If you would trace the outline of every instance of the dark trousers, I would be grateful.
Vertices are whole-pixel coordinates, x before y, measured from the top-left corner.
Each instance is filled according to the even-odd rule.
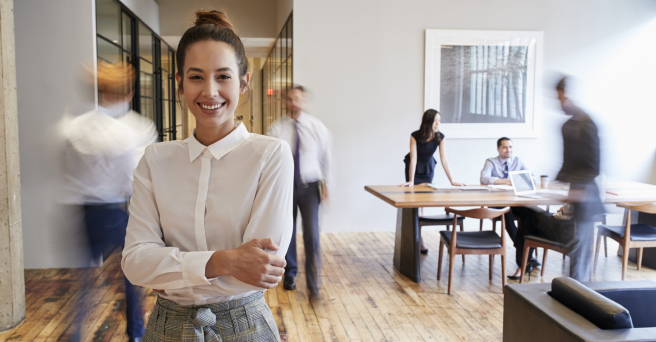
[[[504,214],[506,231],[513,242],[517,241],[516,240],[518,229],[515,223],[516,217],[521,222],[523,216],[528,215],[530,216],[534,211],[534,208],[524,207],[510,207],[511,210],[508,213]],[[531,259],[534,254],[534,248],[531,248],[529,255]],[[521,252],[518,248],[516,242],[515,247],[517,248],[517,252],[521,254]],[[521,260],[519,265],[517,266],[521,267]],[[496,209],[502,209],[501,207]],[[523,241],[522,246],[523,248]]]
[[[124,204],[120,204],[86,205],[83,207],[85,224],[93,259],[97,260],[109,246],[113,245],[122,247],[125,242],[126,231],[129,214],[125,211]],[[130,338],[135,338],[142,337],[145,333],[142,308],[140,298],[138,294],[138,287],[132,284],[124,276],[126,296],[125,302],[126,306],[127,333]],[[83,288],[84,293],[83,298],[93,289],[93,285],[94,279],[88,279]],[[83,307],[90,304],[82,302]]]
[[[292,277],[296,276],[298,269],[297,249],[296,238],[296,222],[299,209],[303,224],[303,237],[305,248],[305,263],[307,287],[311,292],[318,292],[319,286],[319,276],[321,265],[319,226],[319,209],[320,201],[319,182],[315,182],[304,185],[295,185],[293,199],[293,233],[286,257],[287,265],[285,269],[285,276]]]
[[[570,277],[582,281],[587,281],[589,277],[593,237],[592,236],[593,224],[586,222],[577,222],[575,225],[575,220],[559,220],[554,218],[550,213],[538,211],[526,212],[520,221],[520,226],[515,244],[516,248],[516,261],[518,265],[521,265],[524,246],[524,237],[528,235],[536,235],[566,245],[570,262]]]
[[[524,215],[529,215],[534,212],[534,208],[524,207],[510,207],[511,210],[508,213],[504,214],[506,227],[506,230],[512,240],[514,241],[518,231],[518,229],[515,223],[515,219],[521,220]]]

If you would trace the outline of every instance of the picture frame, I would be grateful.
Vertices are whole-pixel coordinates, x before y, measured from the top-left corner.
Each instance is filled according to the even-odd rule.
[[[435,109],[440,112],[442,122],[439,128],[450,138],[498,138],[504,136],[512,138],[537,138],[540,132],[542,96],[541,92],[542,70],[543,31],[507,31],[427,29],[425,35],[425,81],[424,110]]]

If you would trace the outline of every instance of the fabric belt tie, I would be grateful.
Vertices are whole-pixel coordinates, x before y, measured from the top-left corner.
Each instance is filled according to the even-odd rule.
[[[196,310],[192,310],[189,314],[189,320],[184,324],[183,331],[184,341],[203,342],[222,342],[222,340],[214,331],[211,327],[216,324],[216,315],[212,312],[210,308],[199,308]]]

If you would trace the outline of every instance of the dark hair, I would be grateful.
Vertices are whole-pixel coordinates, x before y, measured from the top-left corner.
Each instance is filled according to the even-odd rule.
[[[300,91],[303,95],[307,95],[307,91],[306,91],[305,87],[301,86],[302,85],[295,84],[294,86],[290,88],[285,91],[285,97],[288,97],[291,91],[297,90]]]
[[[183,80],[185,58],[187,50],[192,44],[202,41],[211,40],[223,42],[233,47],[236,57],[238,63],[240,83],[242,87],[249,86],[243,82],[243,77],[247,74],[249,66],[242,41],[237,35],[233,26],[224,12],[215,10],[207,11],[200,10],[196,12],[196,20],[193,27],[189,28],[183,35],[179,43],[176,54],[177,64],[177,72],[181,80]],[[184,86],[180,81],[180,90]]]
[[[556,89],[557,91],[561,91],[565,92],[567,80],[567,77],[562,77],[556,85]]]
[[[497,148],[501,147],[502,142],[508,140],[508,141],[512,141],[513,140],[507,137],[503,137],[499,139],[498,138],[497,144]]]
[[[441,142],[441,134],[438,132],[433,132],[432,128],[436,115],[442,115],[436,110],[432,109],[428,109],[428,110],[424,112],[421,123],[418,137],[421,142],[434,141]]]

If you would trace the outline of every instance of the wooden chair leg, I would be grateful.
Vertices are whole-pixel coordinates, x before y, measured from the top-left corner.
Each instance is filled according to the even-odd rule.
[[[501,258],[502,282],[502,294],[507,282],[506,271],[505,255],[505,251],[506,250],[502,251]]]
[[[525,271],[526,273],[526,268],[528,260],[530,248],[530,245],[529,245],[525,243],[525,245],[523,253],[521,269],[520,280],[520,284],[523,283],[524,277]]]
[[[543,248],[543,260],[541,268],[541,272],[540,274],[542,278],[544,275],[545,270],[546,266],[547,254],[548,250],[547,248]]]
[[[455,254],[455,250],[450,250],[449,266],[448,277],[448,292],[449,296],[451,293],[452,283],[454,264]]]
[[[447,226],[447,231],[451,231],[451,225],[447,225],[446,228]]]
[[[604,246],[605,256],[607,259],[608,255],[607,238],[605,235],[604,238]]]
[[[443,252],[444,244],[441,240],[440,243],[438,261],[437,279],[439,282],[440,278],[441,271]]]
[[[594,264],[592,272],[594,275],[596,272],[596,271],[600,249],[602,237],[606,237],[598,233],[597,237],[596,248],[594,258]]]
[[[625,280],[626,271],[628,266],[629,253],[629,249],[624,246],[623,247],[623,251],[622,270],[622,276],[621,280]]]
[[[460,224],[459,222],[460,230],[460,231],[464,231],[464,226],[462,221]]]
[[[534,249],[535,253],[534,252],[536,260],[539,258],[538,253],[538,248],[536,248]]]
[[[493,256],[491,253],[489,256],[489,280],[492,281],[493,273]]]
[[[640,271],[641,269],[642,260],[643,254],[643,247],[641,247],[638,249],[637,264],[637,270]]]
[[[482,231],[483,229],[483,219],[480,219],[480,229],[478,230]]]

